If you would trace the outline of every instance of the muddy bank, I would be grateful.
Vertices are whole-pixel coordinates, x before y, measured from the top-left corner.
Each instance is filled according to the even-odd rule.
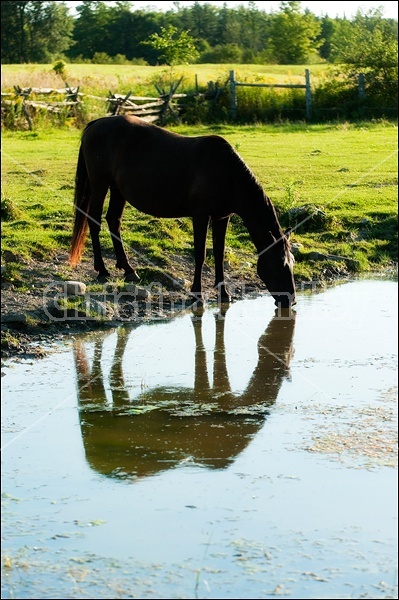
[[[16,270],[13,263],[2,270],[1,291],[1,348],[2,358],[15,357],[43,357],[51,350],[50,346],[66,336],[88,331],[114,327],[127,322],[132,323],[169,318],[192,304],[189,289],[194,268],[192,259],[177,258],[170,269],[137,269],[142,279],[138,286],[126,284],[115,275],[115,279],[104,284],[98,282],[91,261],[85,260],[73,270],[67,264],[66,255],[59,255],[51,264],[37,261],[20,263]],[[253,277],[240,273],[229,278],[233,301],[251,293],[261,293],[267,290],[260,280],[256,280],[256,274],[252,273]],[[204,290],[207,301],[216,301],[217,295],[213,287],[213,270],[205,265],[203,277]],[[68,284],[72,281],[77,282],[75,286]]]
[[[112,328],[121,324],[166,319],[191,306],[193,300],[189,293],[194,266],[192,258],[186,257],[172,257],[168,268],[137,269],[142,279],[138,287],[126,285],[115,275],[115,280],[99,285],[90,260],[83,260],[78,267],[71,269],[67,263],[67,258],[64,254],[54,258],[52,263],[33,261],[18,264],[18,269],[5,265],[2,271],[1,290],[1,358],[18,357],[44,357],[51,349],[51,345],[68,336],[78,333],[105,328]],[[245,298],[268,293],[266,287],[258,277],[252,265],[246,265],[240,270],[227,268],[226,280],[229,286],[232,302]],[[310,289],[321,292],[326,286],[350,279],[350,272],[338,265],[331,265],[314,281],[297,281],[297,290]],[[217,294],[213,286],[213,269],[205,264],[203,275],[203,285],[206,301],[212,303],[217,301]],[[81,282],[82,288],[75,294],[67,289],[67,281]]]

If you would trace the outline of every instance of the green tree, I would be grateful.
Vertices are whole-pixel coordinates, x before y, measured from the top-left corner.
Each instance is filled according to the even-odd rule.
[[[262,31],[264,24],[261,19],[261,15],[256,7],[255,2],[250,1],[247,8],[243,6],[239,6],[236,13],[240,23],[240,43],[245,49],[250,50],[255,54],[262,49],[261,40]]]
[[[272,16],[270,35],[270,40],[277,62],[281,64],[301,64],[307,62],[309,56],[311,52],[317,50],[320,44],[317,40],[321,28],[320,24],[312,13],[308,11],[304,13],[301,12],[301,2],[298,1],[280,2],[280,11]]]
[[[215,39],[211,41],[211,45],[240,44],[241,40],[240,36],[241,32],[240,23],[240,19],[236,11],[229,9],[225,3],[218,12],[217,17],[217,25],[215,35]]]
[[[105,2],[85,0],[77,6],[77,16],[75,21],[74,34],[75,43],[68,54],[72,58],[79,55],[85,58],[90,58],[97,52],[104,52],[108,54],[109,40],[108,26],[110,22],[111,16],[110,12]]]
[[[215,36],[217,21],[216,17],[218,10],[216,7],[208,4],[202,4],[196,0],[190,10],[190,25],[184,29],[189,29],[192,37],[196,39],[198,38],[205,39],[212,44],[215,40]]]
[[[335,29],[337,26],[338,19],[332,19],[326,15],[320,19],[321,29],[318,39],[319,43],[320,41],[319,53],[322,58],[328,61],[330,60],[332,47],[331,48],[331,44]]]
[[[67,6],[64,2],[46,1],[25,1],[15,0],[2,2],[1,37],[1,52],[2,62],[13,63],[36,62],[50,62],[64,53],[72,45],[73,18],[69,15]]]
[[[243,53],[241,48],[237,44],[233,43],[227,43],[229,44],[217,45],[202,52],[200,58],[201,62],[206,63],[222,64],[225,63],[239,63],[242,61],[242,57]]]
[[[398,46],[397,33],[389,20],[383,18],[381,9],[373,9],[365,13],[359,10],[352,22],[341,22],[334,34],[332,40],[332,57],[335,63],[340,63],[340,68],[348,77],[356,82],[359,74],[362,73],[366,76],[366,80],[370,93],[397,99],[398,64]],[[345,43],[342,43],[342,34],[345,34]]]
[[[110,18],[107,27],[107,33],[109,42],[107,51],[110,56],[114,56],[118,54],[123,54],[130,60],[134,58],[142,58],[151,64],[155,64],[157,57],[156,51],[148,46],[143,46],[142,42],[146,40],[152,34],[159,31],[165,20],[163,13],[159,13],[151,11],[143,11],[141,10],[131,11],[130,2],[117,2],[115,6],[109,6]]]
[[[159,60],[172,67],[175,65],[191,62],[198,57],[198,52],[195,46],[194,40],[186,30],[179,33],[176,27],[170,25],[167,27],[162,27],[160,33],[155,33],[149,36],[148,40],[142,43],[150,46],[159,52]]]

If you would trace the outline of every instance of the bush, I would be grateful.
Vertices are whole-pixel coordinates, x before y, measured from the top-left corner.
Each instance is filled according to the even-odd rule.
[[[299,121],[305,119],[306,108],[304,91],[296,89],[260,88],[252,87],[240,87],[237,92],[237,114],[236,121],[242,123],[273,122],[287,119]]]
[[[53,71],[58,75],[62,77],[65,77],[66,75],[66,63],[62,60],[57,60],[54,64],[52,68]]]
[[[359,98],[358,77],[347,77],[337,72],[330,74],[329,78],[314,89],[312,95],[314,116],[315,120],[328,120],[340,118],[349,119],[388,117],[397,117],[398,91],[396,83],[386,81],[384,85],[380,84],[369,75],[365,76],[365,95],[364,99]]]
[[[113,59],[107,53],[103,52],[95,52],[91,60],[92,64],[111,64],[113,63]]]
[[[243,52],[241,48],[236,43],[229,43],[231,44],[218,45],[208,50],[205,50],[200,56],[197,62],[201,64],[202,63],[214,63],[218,64],[229,63],[242,63]]]
[[[1,201],[1,221],[13,221],[20,217],[20,210],[16,206],[13,200],[5,196]]]

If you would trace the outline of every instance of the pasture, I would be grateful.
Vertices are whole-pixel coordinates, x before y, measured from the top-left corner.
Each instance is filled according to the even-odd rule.
[[[309,68],[314,82],[320,81],[328,72],[329,66],[325,64],[307,65],[277,65],[207,64],[178,66],[171,69],[165,66],[156,67],[150,66],[130,65],[82,64],[68,63],[65,68],[65,74],[63,78],[55,73],[51,64],[2,65],[2,91],[13,90],[14,84],[23,87],[62,87],[64,78],[71,87],[81,86],[83,93],[105,93],[109,90],[122,93],[132,91],[133,95],[156,93],[153,83],[171,75],[176,79],[183,77],[181,89],[194,88],[196,74],[199,86],[206,86],[208,81],[219,81],[223,82],[228,78],[229,70],[234,69],[241,80],[249,79],[261,83],[304,83],[305,68]]]
[[[116,94],[158,98],[161,93],[169,94],[172,84],[183,97],[175,98],[183,121],[190,124],[224,122],[229,120],[230,92],[229,76],[230,70],[234,70],[237,82],[259,85],[305,85],[305,65],[236,65],[232,64],[212,65],[208,64],[167,67],[134,66],[130,65],[63,64],[61,70],[56,73],[52,65],[5,65],[2,75],[2,93],[14,94],[14,86],[24,89],[37,88],[57,89],[65,87],[66,83],[74,89],[79,88],[79,106],[76,110],[74,118],[68,118],[68,110],[63,110],[58,115],[46,114],[45,108],[32,115],[35,128],[51,123],[56,124],[68,122],[82,123],[106,114],[109,94]],[[304,89],[258,88],[237,87],[238,106],[237,117],[239,123],[270,122],[287,119],[294,120],[306,118]],[[327,80],[330,67],[318,64],[310,67],[310,82],[312,93],[316,94],[314,102],[315,114],[326,116],[349,114],[342,111],[343,105],[334,95],[327,98],[324,93],[321,104],[316,100],[317,88]],[[21,107],[17,102],[13,113],[7,108],[4,118],[5,128],[22,128],[26,118],[19,114]],[[52,94],[51,100],[63,101],[65,97],[61,94]],[[40,101],[45,97],[33,94],[27,100]],[[339,111],[329,112],[338,102],[341,106]],[[326,107],[328,112],[317,112]],[[382,117],[383,113],[377,111],[377,116]],[[169,122],[174,118],[169,114]]]
[[[383,121],[355,124],[344,123],[320,125],[293,124],[241,126],[178,126],[171,129],[185,135],[220,134],[232,144],[255,174],[274,204],[282,225],[294,227],[292,241],[297,245],[295,275],[297,282],[328,278],[338,274],[357,273],[387,268],[397,260],[397,165],[396,160],[397,126]],[[72,128],[33,131],[3,132],[2,197],[2,257],[14,267],[14,281],[23,287],[25,282],[18,278],[18,270],[22,263],[31,259],[48,262],[53,255],[67,252],[71,238],[73,207],[73,187],[81,131]],[[153,219],[128,206],[124,213],[122,233],[126,246],[140,252],[163,269],[179,268],[173,257],[192,257],[192,225],[188,219]],[[253,271],[256,259],[252,243],[240,219],[234,217],[228,231],[226,259],[237,276]],[[101,242],[107,257],[112,257],[110,239],[104,220],[101,235]],[[91,259],[91,249],[88,242],[85,255]],[[65,263],[65,279],[72,274]]]

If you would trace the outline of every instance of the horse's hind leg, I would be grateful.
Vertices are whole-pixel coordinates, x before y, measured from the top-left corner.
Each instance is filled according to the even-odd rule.
[[[125,281],[139,281],[139,277],[133,268],[129,263],[120,235],[122,215],[126,203],[119,190],[116,186],[112,185],[110,189],[110,201],[106,216],[107,221],[113,244],[116,257],[116,267],[125,271]]]
[[[225,218],[212,220],[213,254],[214,252],[215,268],[215,287],[218,291],[218,297],[221,303],[226,303],[230,302],[230,296],[226,289],[224,279],[224,266],[225,244],[225,239],[227,228],[229,221],[229,217]]]
[[[101,221],[103,208],[108,186],[104,185],[95,187],[92,185],[90,204],[87,217],[92,244],[94,257],[94,270],[98,272],[98,278],[100,281],[108,278],[110,275],[105,266],[102,256],[99,235],[101,227]]]

